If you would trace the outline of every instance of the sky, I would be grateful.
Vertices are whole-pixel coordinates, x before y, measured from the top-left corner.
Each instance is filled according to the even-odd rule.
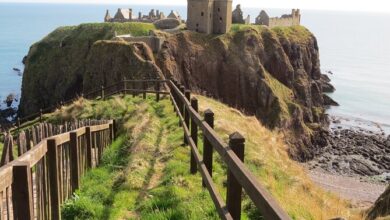
[[[240,4],[245,8],[293,8],[308,9],[331,10],[356,11],[363,11],[386,12],[390,13],[390,0],[233,0],[233,5]],[[0,0],[0,2],[10,2],[49,3],[70,3],[103,4],[127,4],[132,5],[137,4],[166,5],[186,5],[187,0],[167,0],[163,1],[159,0],[88,0]]]

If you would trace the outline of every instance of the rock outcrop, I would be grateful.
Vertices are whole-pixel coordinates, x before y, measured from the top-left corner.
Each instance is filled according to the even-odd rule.
[[[172,77],[178,80],[194,91],[208,95],[232,106],[240,109],[249,114],[255,115],[265,124],[272,128],[284,128],[292,133],[296,138],[294,144],[297,148],[291,147],[290,152],[293,157],[300,160],[311,159],[313,155],[305,146],[311,146],[311,128],[326,122],[326,117],[324,113],[323,78],[320,70],[319,53],[316,39],[306,28],[298,27],[281,28],[272,30],[265,27],[251,28],[215,37],[206,36],[190,32],[184,32],[171,36],[164,44],[158,58],[158,64],[166,77]]]
[[[117,83],[125,77],[128,79],[141,79],[145,78],[152,79],[163,78],[161,71],[155,64],[153,53],[149,47],[144,43],[130,43],[123,41],[97,41],[92,47],[86,62],[86,71],[83,77],[83,85],[84,93],[95,90],[102,85],[112,85]]]
[[[95,42],[101,40],[110,40],[117,34],[130,34],[133,36],[148,35],[151,30],[155,29],[153,24],[135,23],[103,23],[99,24],[84,24],[77,26],[59,28],[37,43],[32,46],[25,60],[25,70],[23,75],[22,88],[22,92],[19,109],[20,117],[39,112],[39,109],[55,106],[61,101],[65,101],[75,97],[76,94],[81,94],[84,90],[84,75],[87,71],[88,63],[95,61],[89,57],[93,56],[97,59],[98,56],[104,57],[103,51],[97,51]],[[115,60],[116,65],[122,65],[126,68],[131,69],[133,64],[135,68],[138,63],[128,63],[127,61],[135,61],[137,58],[132,59],[129,57],[137,55],[129,47],[126,54],[127,58],[122,58],[126,53],[122,53],[118,60],[128,60],[123,62]],[[111,64],[106,62],[107,67],[103,67],[103,65],[95,62],[96,68],[107,69],[112,68]],[[116,54],[111,51],[107,55],[113,56]],[[111,75],[112,71],[106,72],[104,74]],[[93,48],[94,55],[90,53]],[[125,48],[120,42],[121,48]],[[98,47],[103,50],[106,47]],[[88,79],[93,83],[94,79]],[[121,54],[118,50],[117,54]],[[132,77],[128,76],[129,80]]]

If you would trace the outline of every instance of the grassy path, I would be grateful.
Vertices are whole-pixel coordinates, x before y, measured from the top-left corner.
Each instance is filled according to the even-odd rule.
[[[183,134],[168,99],[155,103],[152,97],[145,102],[141,99],[128,97],[124,100],[117,98],[95,104],[87,101],[80,103],[84,108],[79,112],[78,104],[53,117],[55,121],[62,117],[86,117],[123,116],[122,127],[118,138],[104,154],[102,166],[92,170],[82,179],[81,188],[75,195],[62,209],[63,219],[218,219],[217,214],[207,191],[201,188],[201,179],[199,175],[193,176],[189,174],[189,147],[181,145]],[[115,106],[114,110],[109,109]]]
[[[166,219],[219,219],[208,192],[201,185],[201,175],[191,175],[189,171],[190,151],[188,146],[183,146],[183,135],[182,128],[178,126],[178,120],[168,99],[155,103],[153,95],[146,100],[126,96],[125,98],[115,97],[105,101],[92,101],[82,100],[47,117],[54,122],[60,120],[70,120],[76,118],[116,118],[121,126],[118,139],[104,153],[101,166],[88,172],[81,181],[81,189],[76,192],[74,198],[66,203],[62,208],[62,214],[64,219]],[[266,187],[293,219],[327,219],[342,216],[352,220],[360,218],[348,208],[348,203],[314,185],[301,166],[289,158],[286,151],[287,147],[281,134],[263,127],[255,118],[243,115],[238,111],[213,100],[198,96],[201,114],[209,107],[215,112],[215,130],[226,142],[231,132],[238,131],[246,137],[245,164]],[[218,156],[214,153],[213,179],[223,197],[226,197],[226,167]],[[263,219],[258,211],[244,193],[242,219]],[[202,137],[199,133],[199,150],[202,151]]]

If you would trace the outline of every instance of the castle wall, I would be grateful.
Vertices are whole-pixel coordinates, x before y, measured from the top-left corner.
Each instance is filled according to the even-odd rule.
[[[231,29],[232,23],[232,15],[231,10],[232,12],[232,1],[230,0],[217,0],[215,1],[214,2],[214,6],[213,15],[214,13],[213,20],[213,33],[216,34],[221,34],[226,33]]]
[[[300,19],[299,17],[291,16],[293,17],[283,18],[270,18],[269,20],[269,24],[268,26],[272,28],[272,27],[279,26],[289,26],[300,25]]]
[[[213,1],[211,0],[188,0],[188,12],[187,17],[188,15],[187,23],[187,27],[189,30],[193,30],[197,32],[209,34],[213,32],[213,24],[212,20],[213,6]]]

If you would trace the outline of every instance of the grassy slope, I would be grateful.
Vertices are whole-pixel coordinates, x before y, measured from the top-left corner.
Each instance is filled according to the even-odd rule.
[[[124,100],[117,97],[108,101],[79,101],[74,105],[52,115],[51,119],[55,121],[63,117],[67,119],[96,117],[101,118],[121,118],[124,125],[116,142],[105,152],[102,166],[89,172],[83,179],[81,189],[76,193],[75,198],[67,203],[63,208],[64,219],[72,219],[76,216],[81,219],[218,219],[214,206],[206,190],[202,190],[200,174],[194,176],[189,174],[189,148],[182,146],[182,131],[177,125],[178,121],[168,100],[164,99],[161,103],[155,103],[152,96],[145,102],[139,98],[126,97]],[[201,112],[208,108],[212,108],[216,115],[216,130],[225,141],[233,131],[240,131],[246,138],[246,163],[249,168],[276,198],[293,219],[327,219],[331,217],[342,216],[351,219],[357,218],[347,209],[348,204],[334,196],[324,192],[313,185],[300,166],[288,158],[282,136],[276,132],[271,132],[264,127],[253,117],[244,116],[239,112],[213,100],[199,96]],[[214,179],[221,193],[225,197],[226,166],[222,165],[219,157],[215,155],[214,172]],[[245,195],[243,219],[258,219],[258,213]]]

